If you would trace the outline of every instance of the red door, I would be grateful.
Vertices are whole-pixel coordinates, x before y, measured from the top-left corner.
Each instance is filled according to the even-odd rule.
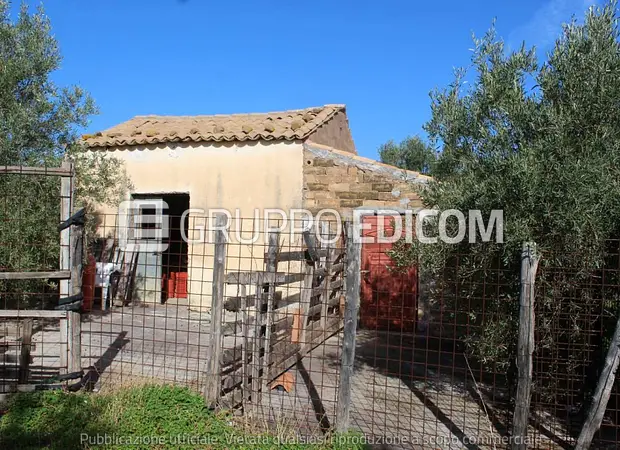
[[[393,216],[364,216],[362,221],[366,224],[361,235],[373,238],[374,243],[362,243],[362,255],[361,268],[362,272],[360,316],[362,328],[396,331],[413,331],[417,314],[417,292],[418,282],[417,271],[415,267],[402,271],[389,270],[394,268],[391,258],[385,253],[392,248],[393,244],[376,242],[378,234],[378,223],[384,222],[385,235],[389,236],[393,235]]]

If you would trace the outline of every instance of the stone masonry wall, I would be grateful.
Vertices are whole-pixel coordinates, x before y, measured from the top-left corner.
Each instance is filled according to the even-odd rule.
[[[313,212],[327,208],[338,210],[341,215],[351,217],[353,209],[363,206],[406,209],[423,206],[413,184],[428,178],[412,172],[408,172],[364,158],[312,146],[307,146],[304,150],[304,171],[303,197],[304,207]]]

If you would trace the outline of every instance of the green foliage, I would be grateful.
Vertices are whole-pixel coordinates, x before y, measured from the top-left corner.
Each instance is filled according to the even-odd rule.
[[[9,15],[9,1],[0,0],[0,165],[16,165],[58,167],[66,156],[74,158],[76,171],[74,207],[91,206],[95,203],[115,203],[130,186],[121,164],[117,160],[101,155],[85,155],[79,151],[78,130],[86,124],[90,115],[96,112],[92,99],[84,90],[76,86],[62,87],[55,84],[50,75],[60,68],[62,59],[48,19],[41,8],[31,15],[24,3],[14,22]],[[53,270],[58,267],[59,237],[56,229],[60,216],[60,178],[48,176],[0,175],[0,200],[4,204],[0,210],[0,270]],[[8,307],[40,305],[40,299],[23,293],[41,293],[50,289],[49,285],[39,281],[21,281],[12,283],[2,282],[1,291],[7,293],[2,299],[2,307]]]
[[[64,148],[77,140],[77,126],[85,126],[89,115],[96,111],[92,99],[79,87],[59,87],[50,79],[50,74],[59,69],[62,60],[57,43],[51,32],[51,26],[41,7],[35,14],[28,13],[28,6],[24,3],[15,22],[11,21],[9,14],[9,1],[0,0],[0,60],[3,66],[0,75],[0,164],[14,164],[18,162],[34,165],[50,165],[56,162]]]
[[[476,39],[470,71],[459,70],[452,85],[432,93],[432,118],[425,127],[433,145],[442,146],[442,151],[433,167],[434,180],[421,193],[425,205],[440,209],[481,210],[484,216],[497,209],[504,211],[504,244],[475,243],[402,246],[392,252],[398,264],[404,266],[419,262],[437,281],[436,292],[458,285],[459,293],[453,297],[471,301],[473,331],[467,336],[469,351],[483,362],[508,366],[514,358],[521,244],[526,241],[535,241],[543,257],[539,276],[538,350],[557,360],[568,359],[567,365],[550,369],[572,373],[579,372],[580,345],[587,343],[586,322],[598,316],[603,300],[612,294],[601,289],[582,288],[603,264],[607,239],[618,237],[620,221],[620,95],[620,50],[616,1],[587,12],[583,24],[568,23],[544,62],[539,63],[534,51],[524,45],[516,51],[508,51],[492,30],[482,38]],[[503,271],[492,282],[503,286],[490,304],[480,293],[480,287],[493,269],[502,267]],[[446,276],[446,267],[454,265],[458,257],[458,269]],[[552,267],[567,269],[548,276]],[[567,356],[567,342],[571,342],[572,354]]]
[[[443,151],[437,162],[434,175],[436,180],[425,194],[425,201],[440,208],[481,209],[488,214],[493,209],[504,209],[506,250],[512,256],[525,240],[535,241],[543,253],[548,250],[562,248],[568,253],[581,252],[596,254],[604,240],[617,230],[620,217],[620,139],[620,123],[615,119],[620,111],[620,50],[614,3],[601,10],[588,12],[584,25],[568,24],[546,62],[539,68],[534,52],[525,48],[507,55],[502,42],[497,40],[493,32],[476,41],[473,63],[478,76],[468,90],[463,83],[464,74],[459,73],[454,84],[445,90],[433,93],[433,117],[426,127],[432,139],[443,144]]]
[[[165,438],[166,443],[154,445],[111,445],[104,448],[151,449],[188,449],[192,448],[237,449],[281,448],[292,450],[309,448],[328,449],[353,449],[362,447],[350,444],[349,436],[335,436],[334,445],[310,445],[277,438],[270,434],[252,436],[245,434],[240,427],[234,425],[232,416],[226,413],[214,413],[205,407],[203,397],[185,388],[166,386],[144,386],[120,390],[112,394],[73,394],[60,391],[53,391],[14,395],[8,406],[8,411],[0,420],[0,444],[1,448],[24,449],[46,448],[67,450],[98,447],[79,443],[82,432],[92,436],[103,434],[136,438],[145,437]],[[186,444],[179,443],[178,436],[184,436]],[[194,438],[194,444],[188,441],[189,436]],[[348,442],[343,446],[338,445],[342,442]]]
[[[432,148],[419,137],[415,136],[406,138],[401,143],[396,143],[392,140],[385,143],[380,146],[379,151],[381,162],[405,169],[419,172],[425,174],[430,174],[435,160],[435,153]]]
[[[75,208],[85,208],[87,212],[96,212],[97,206],[106,205],[115,207],[124,199],[127,192],[131,190],[133,186],[121,160],[110,156],[105,152],[85,152],[81,146],[75,144],[69,148],[68,156],[73,163],[76,175],[74,185]],[[96,234],[96,229],[99,225],[96,219],[96,214],[88,215],[85,227],[85,244],[88,248]]]
[[[77,207],[85,207],[91,211],[98,205],[105,205],[116,206],[124,198],[126,193],[132,187],[131,182],[125,171],[122,161],[116,158],[110,157],[106,152],[87,152],[75,144],[69,151],[70,158],[74,165],[76,176],[74,191]]]

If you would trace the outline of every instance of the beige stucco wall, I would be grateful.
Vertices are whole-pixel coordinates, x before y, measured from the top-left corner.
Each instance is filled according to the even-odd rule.
[[[238,208],[249,217],[254,208],[299,207],[302,188],[302,144],[293,142],[252,142],[246,144],[242,143],[210,144],[197,145],[177,144],[175,148],[164,145],[131,147],[107,150],[108,155],[122,160],[134,186],[134,193],[189,193],[191,208]]]
[[[237,209],[240,217],[249,218],[243,222],[244,237],[248,237],[255,209],[280,208],[286,210],[303,207],[303,147],[301,142],[250,142],[252,143],[194,144],[140,146],[106,150],[110,156],[121,159],[134,187],[132,193],[146,194],[169,193],[188,193],[190,197],[190,208],[210,209],[217,208],[229,209],[234,215]],[[199,307],[209,307],[211,303],[211,290],[213,259],[213,245],[208,243],[191,243],[188,250],[189,258],[189,298],[192,305]],[[241,245],[234,241],[234,232],[228,249],[227,270],[263,270],[263,257],[266,237],[262,226],[257,243]],[[198,239],[198,229],[192,233],[191,229],[206,224],[206,213],[190,213],[190,238]],[[111,219],[117,212],[115,208],[100,207],[100,212],[106,214],[106,224],[112,223]],[[283,233],[281,241],[284,246],[290,245],[287,233]],[[231,286],[227,294],[236,295],[230,289],[236,290]]]

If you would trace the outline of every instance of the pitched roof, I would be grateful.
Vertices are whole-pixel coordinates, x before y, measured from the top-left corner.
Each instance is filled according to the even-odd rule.
[[[82,137],[87,147],[91,148],[104,147],[127,146],[172,142],[235,141],[279,140],[299,140],[304,139],[339,112],[345,112],[345,105],[325,105],[325,106],[278,112],[243,114],[200,116],[138,116],[104,131]]]

